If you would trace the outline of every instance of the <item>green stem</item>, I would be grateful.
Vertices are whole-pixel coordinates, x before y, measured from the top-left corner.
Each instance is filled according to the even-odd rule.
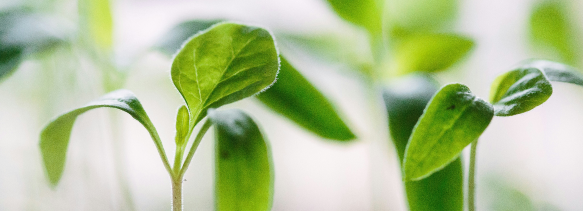
[[[173,178],[172,181],[172,199],[173,197],[172,204],[172,211],[182,211],[183,206],[182,203],[182,179],[180,178]]]
[[[181,169],[180,168],[180,173],[177,175],[179,178],[181,180],[187,169],[193,157],[196,150],[202,139],[212,124],[212,122],[211,121],[207,119],[206,121],[199,131],[194,141]]]
[[[178,175],[180,173],[180,169],[182,162],[182,160],[184,152],[184,146],[176,145],[176,150],[174,162],[173,169],[174,175]]]
[[[472,142],[471,146],[470,159],[469,175],[468,182],[468,210],[470,211],[474,211],[476,210],[475,205],[475,173],[476,155],[478,140]]]

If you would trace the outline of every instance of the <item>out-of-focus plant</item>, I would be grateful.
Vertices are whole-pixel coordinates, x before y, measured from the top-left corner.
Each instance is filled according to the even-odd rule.
[[[574,68],[558,63],[544,60],[533,60],[525,62],[516,68],[501,75],[493,82],[490,97],[490,103],[476,97],[464,84],[449,84],[443,87],[434,95],[425,109],[420,119],[415,126],[404,154],[404,180],[409,181],[417,181],[430,176],[447,166],[451,162],[459,160],[459,155],[466,146],[471,144],[469,177],[468,186],[468,207],[470,211],[475,210],[475,173],[476,155],[478,139],[488,126],[494,116],[511,116],[527,112],[545,102],[553,93],[551,81],[564,82],[583,86],[583,75],[579,74]]]
[[[170,164],[157,132],[138,99],[128,90],[116,90],[82,107],[73,110],[58,117],[49,123],[42,132],[40,144],[44,164],[51,184],[55,187],[61,178],[64,168],[68,142],[76,117],[95,108],[107,107],[119,109],[129,114],[146,128],[150,134],[166,169],[170,175],[172,187],[172,210],[182,210],[182,181],[188,167],[201,140],[209,128],[214,124],[216,131],[216,210],[270,210],[273,191],[273,169],[268,146],[256,123],[243,112],[238,110],[216,111],[215,108],[252,96],[271,86],[275,80],[279,67],[279,56],[273,39],[269,31],[261,28],[231,23],[221,23],[199,34],[186,42],[173,61],[171,74],[173,82],[185,101],[186,106],[181,106],[178,110],[176,125],[176,152],[173,166]],[[208,117],[199,130],[188,151],[186,151],[190,138],[195,128],[204,117]]]

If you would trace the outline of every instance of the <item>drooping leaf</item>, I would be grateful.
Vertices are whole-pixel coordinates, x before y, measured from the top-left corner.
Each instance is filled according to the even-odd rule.
[[[502,75],[498,76],[492,84],[490,99],[490,101],[493,105],[495,110],[495,115],[500,116],[510,116],[520,114],[528,111],[545,102],[552,95],[552,87],[549,81],[541,69],[527,64],[519,67]]]
[[[269,146],[255,122],[250,117],[240,110],[232,109],[234,110],[217,111],[213,110],[209,112],[209,117],[215,126],[216,136],[216,143],[215,190],[216,210],[222,211],[237,210],[270,210],[273,198],[273,167],[270,150]]]
[[[391,30],[402,30],[418,32],[424,32],[437,30],[451,23],[456,18],[458,7],[458,0],[392,0],[387,2],[387,10],[388,21]]]
[[[418,34],[406,38],[399,43],[395,49],[395,70],[398,75],[405,74],[417,71],[426,72],[435,72],[444,70],[461,60],[466,55],[470,52],[474,44],[472,40],[461,36],[450,34]]]
[[[52,120],[43,130],[40,137],[40,147],[45,168],[49,178],[50,182],[53,186],[58,184],[63,172],[66,158],[67,149],[72,128],[75,121],[78,116],[88,111],[96,108],[107,107],[119,109],[129,114],[146,128],[156,143],[160,141],[159,140],[157,132],[143,108],[141,104],[132,92],[125,90],[118,90],[108,94],[97,100],[93,101],[82,107],[75,109]]]
[[[404,163],[404,180],[406,181],[423,179],[443,168],[456,159],[464,148],[479,137],[487,127],[492,119],[494,114],[494,110],[490,104],[477,97],[470,92],[469,88],[461,84],[450,84],[443,87],[431,100],[414,129],[406,149]]]
[[[113,45],[113,19],[111,9],[110,0],[80,0],[79,3],[79,7],[81,23],[81,28],[86,32],[85,36],[90,36],[92,44],[98,47],[103,50],[110,50]]]
[[[281,66],[277,82],[269,89],[257,96],[259,100],[273,110],[283,115],[308,130],[325,138],[343,141],[352,140],[355,136],[339,115],[330,101],[321,93],[290,64],[282,56],[281,61]]]
[[[576,68],[556,62],[544,60],[534,60],[523,63],[523,67],[532,67],[537,68],[543,71],[547,77],[549,81],[563,82],[583,86],[583,74],[579,73],[579,72]]]
[[[383,5],[379,5],[381,1],[373,0],[327,0],[330,5],[337,14],[342,18],[347,21],[367,29],[370,33],[374,35],[380,32],[382,28],[381,26],[382,14],[381,10]]]
[[[542,1],[537,5],[535,6],[530,17],[529,25],[530,35],[532,43],[538,46],[550,49],[556,53],[562,61],[573,65],[577,64],[581,54],[579,39],[580,35],[576,33],[574,25],[570,19],[566,5],[561,1]]]
[[[208,28],[217,23],[221,22],[223,20],[192,20],[190,21],[182,22],[174,27],[163,36],[158,42],[155,46],[161,51],[166,54],[171,55],[177,52],[185,41],[189,38],[202,31]]]
[[[389,116],[389,126],[391,137],[396,148],[402,164],[404,157],[405,149],[413,129],[431,98],[438,90],[437,83],[427,76],[423,75],[413,75],[392,83],[384,92],[383,95]],[[443,169],[422,180],[416,181],[405,181],[405,187],[410,211],[459,211],[463,210],[463,177],[461,159],[459,158]]]
[[[278,53],[273,39],[269,31],[261,28],[230,23],[221,23],[199,34],[188,41],[176,56],[173,62],[171,73],[173,82],[185,100],[190,112],[190,130],[205,116],[208,108],[215,108],[253,95],[269,87],[275,80],[279,67]]]

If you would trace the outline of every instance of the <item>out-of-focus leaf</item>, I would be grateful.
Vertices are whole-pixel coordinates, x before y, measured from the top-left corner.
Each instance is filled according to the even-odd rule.
[[[189,38],[202,31],[208,28],[217,23],[221,22],[223,20],[193,20],[189,21],[183,22],[174,27],[163,36],[158,42],[155,46],[161,51],[166,54],[171,55],[177,52],[185,41]]]
[[[473,95],[465,85],[459,84],[450,84],[443,87],[431,100],[414,129],[406,149],[404,163],[404,180],[407,181],[423,179],[440,170],[456,159],[464,148],[479,137],[487,127],[495,114],[492,105]]]
[[[282,56],[281,61],[281,66],[277,82],[269,89],[257,96],[259,100],[273,110],[283,115],[308,130],[325,138],[343,141],[351,140],[356,137],[340,117],[328,99],[321,93],[292,66]]]
[[[418,34],[406,38],[399,43],[395,49],[395,71],[398,75],[405,74],[417,71],[428,72],[437,72],[448,68],[463,58],[472,48],[475,43],[471,40],[461,36],[450,34]]]
[[[388,87],[383,94],[385,103],[389,116],[389,125],[390,133],[400,159],[402,164],[404,157],[405,149],[414,127],[430,99],[437,92],[438,88],[436,82],[429,77],[424,75],[414,75],[402,79]],[[410,211],[459,211],[463,210],[463,177],[461,159],[459,158],[443,169],[424,179],[417,181],[409,181],[405,182],[405,187]]]
[[[550,49],[556,52],[562,61],[573,65],[577,64],[581,54],[580,45],[578,38],[580,35],[576,33],[567,11],[567,8],[563,1],[543,1],[535,6],[530,17],[529,27],[531,40],[533,44]]]
[[[117,90],[106,95],[97,100],[93,101],[86,105],[64,114],[51,121],[42,131],[40,139],[40,146],[45,168],[49,178],[50,182],[53,186],[57,185],[63,173],[66,157],[67,149],[72,128],[75,121],[78,116],[88,111],[96,108],[107,107],[119,109],[129,114],[146,128],[156,143],[160,142],[157,132],[143,108],[141,104],[132,92],[125,90]]]
[[[576,68],[556,62],[544,60],[532,60],[527,62],[522,66],[525,68],[530,67],[537,68],[543,71],[547,77],[549,81],[563,82],[583,86],[583,74],[579,73],[579,72]]]
[[[215,188],[216,210],[222,211],[237,210],[270,210],[273,198],[273,166],[269,147],[260,130],[254,121],[242,111],[233,109],[224,111],[209,111],[209,117],[215,126],[216,136],[216,161],[215,172],[216,170]]]
[[[381,32],[382,28],[381,26],[382,14],[382,5],[378,5],[380,1],[372,0],[327,0],[330,5],[333,9],[339,16],[347,21],[362,27],[366,28],[372,35],[376,35]]]
[[[387,10],[388,22],[392,31],[397,30],[420,32],[432,31],[443,27],[453,21],[457,14],[458,4],[458,0],[392,0],[387,2]]]
[[[530,110],[545,102],[552,95],[552,87],[549,81],[541,69],[527,64],[519,67],[502,75],[498,76],[492,84],[490,100],[494,107],[496,116],[510,116],[520,114]]]
[[[190,131],[205,116],[208,108],[216,108],[229,103],[234,102],[253,95],[269,87],[275,80],[279,67],[278,53],[273,39],[269,31],[261,28],[230,23],[221,23],[190,39],[177,54],[172,64],[171,73],[173,83],[185,100],[190,112]]]
[[[22,54],[23,49],[16,47],[11,47],[5,48],[7,47],[0,46],[0,81],[4,78],[9,76],[12,72],[14,72],[19,65],[21,61],[23,56]]]
[[[88,30],[85,35],[90,36],[92,40],[94,45],[104,50],[110,50],[113,45],[113,21],[111,9],[110,0],[79,0],[79,5],[81,24],[81,28]]]

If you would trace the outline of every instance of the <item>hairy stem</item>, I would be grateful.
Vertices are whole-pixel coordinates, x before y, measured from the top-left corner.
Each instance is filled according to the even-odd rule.
[[[471,144],[470,161],[469,173],[468,184],[468,210],[470,211],[474,211],[476,210],[475,205],[475,173],[476,155],[478,140],[476,140]]]
[[[212,122],[211,121],[207,119],[204,124],[199,131],[194,141],[181,169],[180,168],[180,172],[177,176],[181,179],[185,173],[193,157],[196,150],[202,139],[212,124]]]
[[[182,201],[182,180],[183,179],[174,177],[172,180],[172,211],[181,211],[183,210]]]

